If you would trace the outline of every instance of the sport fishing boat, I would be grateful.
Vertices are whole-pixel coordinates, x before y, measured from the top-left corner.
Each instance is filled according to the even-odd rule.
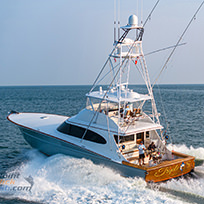
[[[142,48],[142,41],[144,30],[143,26],[138,25],[138,17],[135,15],[130,15],[127,26],[119,27],[124,33],[116,40],[114,40],[113,49],[94,83],[92,88],[86,95],[87,100],[85,108],[75,115],[70,117],[59,115],[40,113],[21,113],[13,111],[8,115],[8,120],[18,126],[26,141],[34,148],[47,155],[51,155],[60,153],[79,158],[91,159],[95,163],[105,165],[113,169],[117,172],[124,176],[140,177],[144,178],[147,182],[158,182],[178,177],[189,173],[194,169],[195,161],[195,157],[169,150],[166,145],[167,135],[164,134],[164,129],[160,122],[160,114],[158,113],[153,93],[153,89],[150,81],[146,63]],[[134,90],[130,89],[129,80],[131,73],[130,69],[137,69],[146,85],[146,89],[145,93],[139,93]],[[150,150],[144,160],[144,164],[139,164],[139,152],[138,147],[142,140],[146,150],[153,141],[156,147],[154,150]],[[105,89],[104,86],[100,86],[101,80],[107,78],[112,75],[108,88]],[[132,34],[135,40],[128,38]],[[104,73],[105,68],[109,68],[108,72]]]

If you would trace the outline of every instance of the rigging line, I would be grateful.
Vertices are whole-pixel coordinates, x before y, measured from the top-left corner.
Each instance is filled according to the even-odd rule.
[[[125,68],[127,65],[128,61],[127,59],[126,63],[121,71],[123,74],[125,72]],[[121,79],[118,79],[117,83],[119,83],[119,80]]]
[[[171,46],[164,48],[153,51],[146,54],[143,55],[145,56],[150,55],[155,53],[169,49],[173,48],[177,45],[172,45],[174,46]],[[178,45],[177,46],[187,45],[186,44],[188,43],[182,43]]]
[[[111,72],[119,66],[119,62],[115,67],[111,68],[113,69],[109,71],[98,81],[98,84]],[[114,73],[113,74],[114,76]]]
[[[141,71],[137,65],[136,65],[134,60],[132,60],[132,61],[136,68],[139,72],[143,79],[145,81],[144,77]]]
[[[115,72],[114,71],[114,67],[112,62],[110,58],[109,62],[110,60],[110,64],[112,71],[114,77]],[[116,80],[115,83],[116,85]],[[116,66],[118,66],[117,64]],[[110,71],[111,71],[111,70],[110,69]],[[99,83],[98,82],[98,84],[99,84]]]
[[[166,112],[164,106],[163,100],[161,94],[160,88],[158,84],[157,85],[158,89],[161,103],[162,105],[163,112],[164,114],[165,122],[167,126],[166,130],[167,128],[168,130],[168,124]]]
[[[89,94],[95,87],[96,83],[103,71],[111,57],[111,56],[115,50],[118,43],[117,43],[111,52],[111,53],[106,61],[103,66],[98,75],[93,84],[91,90],[90,88]]]
[[[197,14],[203,5],[204,4],[204,0],[200,5],[199,8],[198,8],[193,16],[185,29],[177,42],[174,48],[167,59],[159,74],[152,85],[152,89],[159,78],[161,74],[164,70],[165,69],[167,68],[167,65],[174,52],[178,46],[184,35],[188,29],[192,22],[195,18]]]
[[[144,27],[150,18],[153,12],[157,6],[160,0],[158,0],[152,9],[150,13],[146,19],[143,26]]]
[[[126,30],[120,38],[116,43],[115,46],[109,55],[109,56],[103,66],[97,77],[94,82],[91,89],[90,88],[89,94],[95,87],[96,83],[99,78],[101,74],[105,68],[113,53],[116,49],[118,44],[122,42],[123,42],[123,41],[127,35],[130,30]]]
[[[109,145],[110,150],[112,151],[112,143],[110,135],[110,131],[109,124],[108,115],[106,115],[107,125],[108,131]]]
[[[169,123],[167,119],[166,111],[165,110],[164,105],[161,94],[160,88],[158,84],[156,84],[158,88],[159,92],[159,94],[161,102],[164,115],[166,125],[166,129],[164,133],[165,135],[162,136],[165,136],[166,134],[169,127]],[[173,137],[169,136],[170,140],[170,143],[173,144],[174,142]]]

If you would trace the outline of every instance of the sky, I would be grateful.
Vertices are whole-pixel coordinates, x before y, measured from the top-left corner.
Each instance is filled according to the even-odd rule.
[[[0,86],[21,85],[91,85],[102,67],[113,47],[114,0],[48,0],[0,0]],[[144,54],[161,48],[175,45],[190,20],[203,0],[160,0],[159,4],[146,25],[143,40],[143,46]],[[204,31],[204,5],[193,22],[182,40],[186,45],[177,48],[166,69],[159,79],[158,83],[165,84],[204,84],[204,64],[203,59],[204,39],[203,35]],[[151,80],[153,82],[161,69],[171,50],[167,50],[146,57],[147,64]],[[120,13],[121,25],[126,25],[129,16],[133,14],[137,14],[137,0],[120,0]],[[157,0],[143,0],[143,10],[142,15],[144,21],[155,4]],[[130,82],[134,84],[142,82],[139,80],[135,82],[133,76]],[[141,12],[138,12],[138,16],[141,16]]]

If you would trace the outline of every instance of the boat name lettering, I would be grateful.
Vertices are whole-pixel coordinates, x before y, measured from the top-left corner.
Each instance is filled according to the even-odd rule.
[[[177,164],[177,165],[167,167],[161,168],[157,171],[154,173],[155,178],[156,177],[160,177],[167,174],[170,175],[171,175],[177,172],[180,172],[180,168],[181,164]],[[191,167],[191,161],[187,161],[189,162],[185,162],[185,166],[184,166],[183,170],[187,168],[187,169]]]
[[[176,172],[180,169],[180,165],[178,165],[174,166],[172,168],[172,166],[164,168],[160,168],[154,175],[155,177],[159,177],[164,175],[167,174],[171,175],[172,173]]]

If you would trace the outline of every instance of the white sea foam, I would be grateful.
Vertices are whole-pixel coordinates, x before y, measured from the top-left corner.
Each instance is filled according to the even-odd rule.
[[[204,178],[204,163],[200,166],[196,166],[195,169],[196,174],[197,174],[202,177]]]
[[[179,152],[185,153],[190,155],[195,156],[196,159],[204,160],[204,148],[202,147],[195,148],[192,146],[189,147],[189,149],[186,145],[182,144],[183,145],[168,145],[168,147],[171,151],[172,150]]]
[[[161,183],[160,186],[164,187],[167,189],[175,190],[180,192],[184,192],[195,195],[200,196],[203,198],[204,198],[204,162],[201,166],[197,166],[195,167],[195,171],[197,178],[193,178],[184,179],[186,178],[181,178],[177,180],[172,180],[168,181],[165,183]],[[188,148],[187,146],[183,145],[173,145],[173,147],[169,145],[168,148],[173,150],[176,151],[188,154],[194,156],[195,156],[196,159],[200,160],[204,160],[204,148],[200,147],[196,148],[192,147],[192,146]]]
[[[31,192],[16,192],[11,196],[17,198],[46,203],[53,203],[51,204],[60,203],[60,204],[67,203],[140,203],[144,204],[147,203],[158,204],[163,203],[167,204],[184,203],[180,198],[161,192],[147,188],[146,182],[141,178],[124,178],[109,168],[94,164],[90,161],[85,159],[78,159],[63,155],[57,155],[49,157],[46,157],[38,152],[33,150],[28,152],[30,160],[14,170],[20,172],[21,178],[16,182],[19,184],[24,185],[25,181],[24,177],[32,176],[34,183]]]
[[[161,183],[160,186],[165,188],[166,189],[171,189],[171,190],[180,192],[187,193],[191,195],[197,197],[195,196],[200,196],[202,199],[202,203],[204,200],[204,178],[200,176],[198,177],[200,178],[191,178],[185,179],[187,178],[182,178],[170,180],[165,183]]]

